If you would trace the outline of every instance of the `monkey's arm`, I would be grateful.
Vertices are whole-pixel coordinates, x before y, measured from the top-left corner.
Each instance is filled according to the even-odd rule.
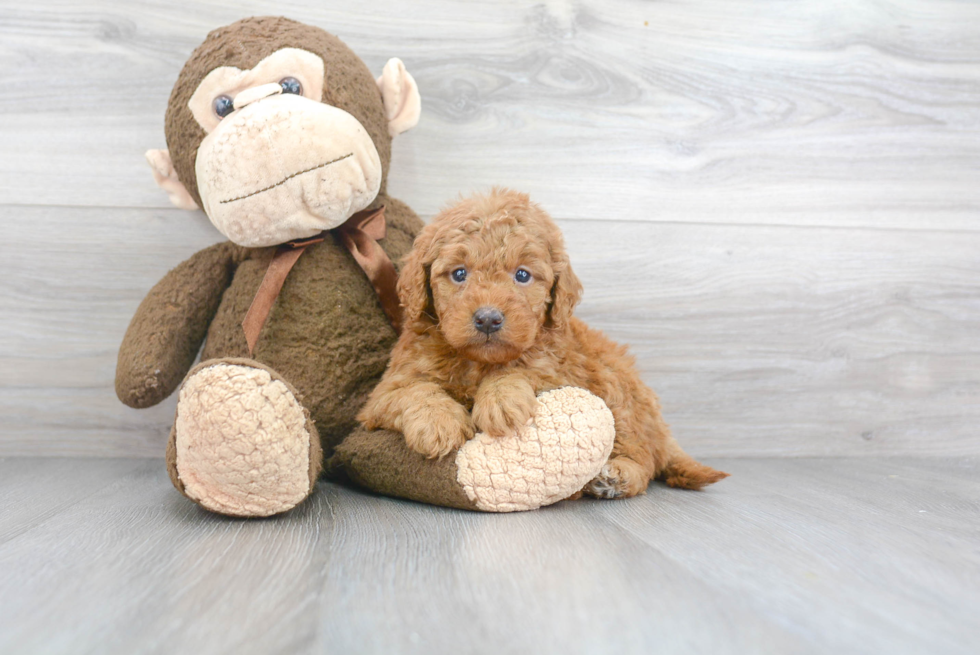
[[[398,199],[386,196],[383,200],[387,225],[387,237],[379,242],[397,268],[400,268],[401,260],[411,249],[414,239],[422,229],[424,224],[414,211]]]
[[[141,303],[130,323],[118,354],[115,384],[117,397],[129,407],[144,408],[159,403],[176,389],[192,364],[204,339],[209,325],[217,310],[223,293],[229,286],[242,249],[229,242],[223,242],[202,250],[170,271],[154,286]]]

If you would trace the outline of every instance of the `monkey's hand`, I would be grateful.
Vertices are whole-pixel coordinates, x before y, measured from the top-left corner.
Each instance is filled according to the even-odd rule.
[[[200,251],[172,270],[153,287],[141,303],[129,325],[118,354],[115,384],[117,395],[122,402],[134,408],[145,408],[159,403],[176,389],[194,361],[225,290],[229,286],[236,262],[236,254],[240,249],[229,242],[223,242]]]

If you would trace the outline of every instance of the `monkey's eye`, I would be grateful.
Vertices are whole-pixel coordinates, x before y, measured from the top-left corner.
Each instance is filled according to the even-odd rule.
[[[220,119],[225,117],[234,111],[233,99],[227,95],[221,95],[214,99],[212,106],[214,112]]]
[[[286,77],[279,81],[283,94],[293,94],[302,95],[302,84],[295,77]]]
[[[452,271],[451,276],[452,280],[457,283],[461,283],[465,281],[467,275],[467,271],[465,267],[459,267]]]
[[[519,268],[514,275],[515,280],[520,284],[527,284],[532,280],[532,276],[530,272],[523,268]]]

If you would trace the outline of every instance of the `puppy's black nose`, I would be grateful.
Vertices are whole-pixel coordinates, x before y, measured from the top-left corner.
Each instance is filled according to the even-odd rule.
[[[474,312],[473,317],[473,321],[476,329],[488,335],[501,329],[504,320],[504,316],[500,310],[492,307],[481,307]]]

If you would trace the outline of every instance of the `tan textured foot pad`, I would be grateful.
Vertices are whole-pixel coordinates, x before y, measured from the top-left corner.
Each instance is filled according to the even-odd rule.
[[[600,472],[611,452],[615,437],[613,416],[602,400],[582,388],[565,387],[538,395],[539,406],[534,418],[516,435],[504,437],[491,437],[481,433],[461,447],[456,456],[457,479],[469,498],[482,511],[503,512],[530,510],[565,499],[581,489]]]
[[[185,494],[209,510],[233,516],[268,516],[289,510],[305,499],[311,490],[310,469],[311,435],[307,428],[307,416],[302,406],[287,386],[264,369],[223,363],[203,367],[189,376],[180,390],[175,428],[176,452],[176,472]]]

